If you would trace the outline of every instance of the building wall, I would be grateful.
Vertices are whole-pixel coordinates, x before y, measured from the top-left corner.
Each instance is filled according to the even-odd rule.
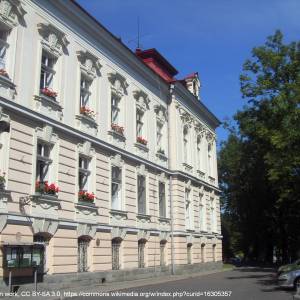
[[[171,235],[174,243],[174,264],[183,265],[188,263],[187,244],[191,245],[192,264],[222,260],[220,210],[217,173],[215,123],[189,103],[195,100],[193,95],[179,87],[170,92],[170,86],[150,70],[121,44],[71,2],[61,1],[25,1],[21,4],[26,13],[12,28],[8,41],[10,45],[6,67],[9,79],[0,77],[0,121],[10,125],[9,133],[0,132],[0,168],[7,173],[5,190],[0,192],[0,240],[1,244],[0,259],[0,276],[8,276],[2,259],[7,245],[34,245],[34,235],[40,234],[47,237],[46,250],[46,274],[75,273],[78,269],[78,237],[89,238],[88,255],[88,272],[94,272],[112,270],[112,239],[117,238],[121,240],[120,260],[122,269],[136,269],[138,265],[138,239],[146,240],[145,255],[145,267],[160,267],[160,242],[165,241],[165,266],[171,265]],[[66,47],[58,57],[54,88],[58,92],[57,101],[60,107],[42,100],[39,93],[42,45],[45,39],[38,29],[40,23],[67,40]],[[77,51],[88,52],[94,60],[93,64],[100,63],[99,72],[93,81],[91,106],[96,111],[95,121],[88,126],[79,120],[80,68]],[[35,191],[37,151],[37,141],[41,137],[53,145],[51,153],[52,159],[49,181],[59,185],[58,200],[38,198]],[[94,207],[78,203],[78,155],[83,152],[91,158],[90,192],[95,193]],[[110,108],[111,95],[116,88],[112,82],[114,76],[122,80],[122,124],[125,128],[125,139],[115,138],[111,131]],[[111,166],[117,163],[122,169],[122,192],[124,204],[121,211],[111,210]],[[136,144],[135,113],[138,105],[137,92],[141,94],[146,103],[144,132],[148,142],[146,150]],[[137,175],[142,172],[146,177],[146,215],[137,214]],[[187,123],[190,127],[190,160],[184,162],[182,129]],[[159,216],[159,182],[164,182],[166,190],[166,218]],[[166,153],[162,156],[157,154],[156,127],[157,120],[163,122],[163,146]],[[201,155],[201,169],[197,167],[198,158],[195,151],[195,140],[200,133],[203,139],[203,151]],[[186,225],[186,189],[190,190],[190,211],[191,227]],[[210,142],[212,146],[212,172],[208,172],[206,149]],[[29,268],[20,270],[16,275],[22,276],[33,271]],[[211,224],[212,203],[213,203],[215,227]],[[200,199],[204,212],[200,218]],[[201,256],[201,247],[205,248],[203,260]],[[3,21],[0,13],[0,28]]]

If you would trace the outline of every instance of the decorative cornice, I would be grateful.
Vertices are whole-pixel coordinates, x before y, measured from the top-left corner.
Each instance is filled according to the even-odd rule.
[[[156,117],[159,122],[163,124],[168,120],[167,108],[160,104],[158,104],[154,106],[154,110],[156,114]]]
[[[43,39],[42,40],[42,44],[45,49],[53,55],[57,57],[61,56],[63,53],[67,51],[67,47],[69,43],[64,32],[61,31],[55,27],[51,24],[47,23],[39,23],[37,26],[39,32]]]
[[[121,155],[119,154],[115,154],[117,155],[111,156],[110,161],[111,159],[111,164],[117,167],[122,168],[124,164],[124,160],[123,162]]]
[[[37,138],[49,144],[54,144],[57,142],[58,138],[58,136],[57,135],[53,133],[53,127],[49,125],[45,125],[42,129],[40,128],[36,128]]]
[[[141,90],[137,90],[133,92],[134,98],[136,99],[136,103],[137,107],[138,108],[143,111],[145,111],[149,109],[149,106],[150,100],[147,94]]]
[[[126,80],[125,77],[120,74],[116,72],[113,72],[108,74],[108,78],[111,84],[111,87],[112,91],[116,96],[121,97],[125,94],[127,94],[127,88],[129,85]]]
[[[87,141],[82,144],[78,144],[77,146],[79,154],[89,158],[92,158],[93,157],[95,153],[95,149],[91,147],[91,142]]]
[[[24,16],[26,13],[22,5],[22,1],[18,0],[1,0],[0,5],[0,23],[2,23],[7,29],[11,29],[19,24],[24,23]]]
[[[138,175],[147,176],[148,172],[148,171],[145,166],[146,165],[142,164],[141,165],[136,167],[136,170]]]
[[[81,50],[76,52],[77,56],[81,66],[80,66],[82,71],[88,76],[92,78],[92,79],[96,77],[96,76],[100,76],[100,70],[102,66],[100,63],[99,59],[94,55],[87,51],[83,51]]]

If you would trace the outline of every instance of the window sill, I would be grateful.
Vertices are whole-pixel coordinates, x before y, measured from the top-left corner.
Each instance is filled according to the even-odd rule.
[[[121,210],[111,209],[110,212],[110,214],[114,217],[118,219],[127,219],[128,217],[128,213],[125,211]]]
[[[76,119],[80,120],[82,122],[87,123],[93,127],[97,128],[98,126],[94,118],[86,116],[87,115],[80,114],[78,115],[76,115]]]
[[[215,180],[216,182],[215,178],[214,178],[210,176],[208,176],[208,180],[210,184],[215,184]]]
[[[11,80],[9,77],[2,75],[0,75],[0,83],[1,83],[6,86],[12,89],[14,89],[16,86]]]
[[[202,179],[205,179],[205,173],[199,170],[197,170],[198,177]]]
[[[184,170],[189,172],[194,168],[192,166],[186,163],[182,163]]]
[[[140,220],[144,220],[151,221],[151,216],[149,215],[138,213],[137,212],[136,218]]]
[[[149,152],[149,148],[145,145],[137,142],[134,144],[135,147],[145,152]]]
[[[97,209],[97,208],[95,204],[96,203],[91,203],[83,201],[78,201],[75,205],[77,206],[75,207],[84,208],[89,208],[98,210]]]
[[[114,138],[120,141],[125,142],[126,139],[125,136],[115,131],[111,130],[109,130],[108,133],[110,135]]]
[[[160,217],[162,216],[158,217],[159,222],[162,224],[170,224],[171,220],[172,219],[165,217]]]
[[[62,109],[62,107],[58,101],[54,98],[47,96],[43,94],[39,94],[41,95],[35,95],[34,98],[37,101],[42,102],[42,104],[51,106],[51,107],[56,109],[57,110],[61,111]]]
[[[57,195],[53,195],[38,193],[36,193],[32,195],[32,198],[36,200],[40,200],[45,202],[56,203],[60,204],[60,200],[59,200]]]
[[[156,155],[159,159],[163,161],[167,161],[168,159],[166,155],[158,152],[157,151]]]

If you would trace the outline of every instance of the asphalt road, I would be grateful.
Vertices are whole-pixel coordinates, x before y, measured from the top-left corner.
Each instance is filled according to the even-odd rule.
[[[162,299],[166,300],[173,299],[219,299],[242,300],[293,300],[294,291],[279,289],[276,285],[275,275],[273,269],[253,268],[242,267],[235,270],[212,274],[199,277],[167,282],[151,285],[149,280],[150,285],[139,287],[125,289],[118,291],[105,292],[102,296],[90,297],[91,296],[74,297],[73,300],[102,299],[106,300],[111,299]]]

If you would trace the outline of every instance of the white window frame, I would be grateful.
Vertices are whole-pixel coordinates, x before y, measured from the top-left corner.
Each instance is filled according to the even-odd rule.
[[[86,107],[91,108],[92,105],[91,101],[92,91],[92,85],[93,81],[81,72],[80,77],[80,108],[82,107]]]
[[[138,108],[136,108],[136,137],[141,137],[145,138],[145,123],[144,125],[145,112]]]
[[[116,210],[123,210],[123,168],[119,166],[113,165],[111,167],[111,209]],[[116,205],[113,196],[113,185],[117,185],[118,187],[118,200],[117,198],[118,203]],[[119,176],[120,177],[118,181],[114,181],[113,174],[113,169],[118,169],[120,173]]]
[[[49,176],[50,178],[51,174],[52,157],[52,153],[53,145],[50,144],[38,139],[37,141],[36,160],[36,170],[35,175],[36,181],[42,182],[49,181]],[[40,170],[38,170],[38,169],[40,165]],[[41,173],[45,173],[41,175]],[[50,152],[48,153],[45,152]]]
[[[189,146],[190,132],[190,127],[189,129],[187,125],[184,125],[183,128],[183,159],[184,163],[189,164],[190,160]]]
[[[90,192],[91,186],[91,182],[90,184],[91,178],[91,159],[88,157],[81,154],[79,154],[78,159],[78,191],[85,191]],[[80,182],[81,180],[81,175],[84,179],[85,177],[85,182]]]
[[[167,205],[167,193],[166,191],[167,187],[166,182],[162,181],[159,180],[158,183],[158,195],[159,211],[159,217],[163,218],[167,218],[168,217],[167,210],[168,206]],[[161,193],[160,192],[160,186],[163,185],[164,187],[164,197],[163,201],[164,205],[164,215],[161,214],[160,203],[161,203],[160,198]]]
[[[4,131],[5,132],[0,132],[0,172],[1,170],[0,175],[2,175],[3,171],[6,175],[5,178],[6,182],[5,186],[7,190],[8,180],[9,158],[9,154],[11,135],[11,127],[10,120],[9,116],[3,113],[2,112],[2,108],[0,105],[0,121],[3,121],[9,124],[10,127],[8,132]]]
[[[40,78],[40,90],[47,87],[48,88],[53,89],[55,78],[56,71],[55,69],[57,61],[57,58],[51,54],[51,53],[44,49],[42,49],[41,61]],[[42,74],[44,74],[43,81],[42,78]],[[43,61],[44,57],[45,59],[44,63]]]

